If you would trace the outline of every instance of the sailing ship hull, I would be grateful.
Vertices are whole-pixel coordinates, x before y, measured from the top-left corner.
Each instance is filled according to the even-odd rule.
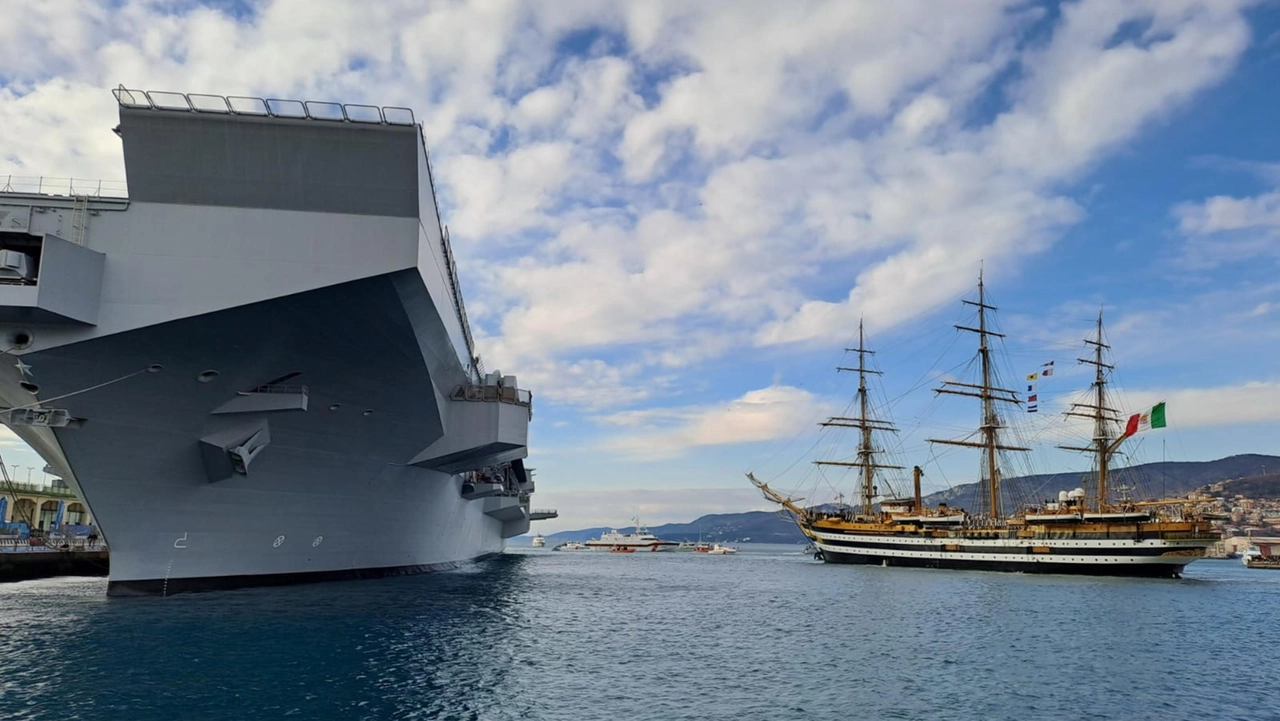
[[[1212,539],[1113,538],[1109,539],[979,539],[950,537],[936,538],[887,538],[870,535],[813,532],[815,543],[825,561],[831,563],[1030,573],[1071,574],[1170,578],[1179,576],[1187,564],[1203,557]]]

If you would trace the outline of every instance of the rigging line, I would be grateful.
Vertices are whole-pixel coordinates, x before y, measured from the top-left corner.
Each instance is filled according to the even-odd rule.
[[[759,464],[762,467],[766,467],[785,452],[791,445],[803,435],[813,429],[802,425],[782,446],[776,447],[774,451],[764,462]],[[769,480],[775,480],[793,467],[801,460],[811,454],[816,446],[822,441],[821,434],[813,445],[801,456],[794,461],[785,469]],[[854,402],[850,399],[842,415],[846,415]],[[838,384],[838,381],[828,381],[828,389]],[[821,395],[827,395],[829,390],[824,390]]]
[[[802,425],[782,446],[776,446],[773,452],[759,466],[766,467],[784,453],[797,440],[810,429]],[[817,397],[823,397],[832,395],[838,386],[842,384],[841,373],[825,375],[826,381],[815,389]],[[848,351],[841,350],[832,361],[838,366],[843,358],[848,355]],[[794,466],[798,460],[790,465],[787,470]],[[852,399],[846,409],[852,406]],[[846,343],[840,347],[850,345]],[[809,448],[810,454],[813,449]]]
[[[76,391],[46,399],[36,401],[30,404],[10,408],[6,411],[18,410],[38,407],[45,403],[49,403],[85,393],[105,387],[128,379],[136,376],[153,372],[150,368],[145,368],[121,377]]]
[[[897,326],[903,326],[930,314],[938,312],[964,298],[970,292],[966,290],[917,311],[913,314],[899,320],[893,325]],[[895,348],[930,334],[935,331],[926,331],[925,333],[911,334],[899,342],[882,347],[881,351],[891,348]],[[850,335],[845,344],[850,345],[856,336]]]
[[[775,475],[770,478],[769,482],[773,482],[780,478],[807,457],[812,456],[813,452],[823,440],[822,436],[820,435],[810,447],[807,452],[797,457],[792,463]]]
[[[961,335],[953,330],[951,341],[926,368],[919,378],[905,391],[889,400],[889,404],[894,404],[903,397],[930,383],[936,377],[931,375],[936,367],[958,342]],[[963,361],[952,366],[944,371],[948,373],[960,366],[971,361]]]

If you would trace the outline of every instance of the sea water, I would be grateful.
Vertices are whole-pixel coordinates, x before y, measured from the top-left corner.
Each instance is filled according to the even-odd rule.
[[[1279,719],[1280,571],[1251,570],[1234,561],[1199,561],[1179,580],[1092,578],[824,565],[793,546],[745,546],[739,555],[569,553],[523,549],[467,570],[412,577],[152,598],[105,598],[105,579],[60,579],[0,585],[0,719],[172,720],[219,719],[768,719]]]

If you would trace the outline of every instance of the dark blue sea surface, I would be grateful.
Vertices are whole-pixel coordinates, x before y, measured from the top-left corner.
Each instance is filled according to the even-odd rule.
[[[1198,561],[1181,581],[1025,575],[822,565],[792,546],[746,546],[739,555],[567,553],[524,549],[469,570],[403,578],[155,598],[105,598],[105,579],[61,579],[0,585],[0,719],[185,720],[212,719],[844,719],[1280,719],[1280,571],[1248,570],[1235,561]]]

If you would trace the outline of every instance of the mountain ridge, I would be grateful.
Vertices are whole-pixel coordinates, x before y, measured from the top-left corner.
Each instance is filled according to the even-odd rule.
[[[1164,461],[1143,464],[1112,470],[1112,488],[1135,486],[1153,496],[1179,496],[1220,483],[1224,489],[1247,496],[1251,493],[1275,490],[1278,486],[1265,470],[1268,465],[1280,472],[1280,457],[1261,454],[1241,454],[1210,461]],[[806,540],[793,521],[777,510],[705,515],[687,523],[672,523],[649,527],[651,532],[663,539],[677,541],[802,543]],[[1081,485],[1077,474],[1043,474],[1005,479],[1002,488],[1006,508],[1017,508],[1036,501],[1056,497],[1059,490],[1070,490]],[[978,508],[979,483],[974,482],[927,494],[922,499],[926,506],[935,507],[942,502],[956,508]],[[596,527],[555,533],[545,536],[549,545],[597,538],[611,527]],[[633,531],[634,526],[613,527],[625,532]]]

